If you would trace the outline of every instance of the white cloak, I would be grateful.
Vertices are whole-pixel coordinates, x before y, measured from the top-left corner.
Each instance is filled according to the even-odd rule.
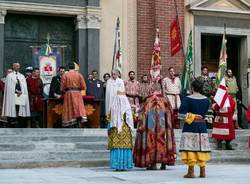
[[[133,119],[131,107],[129,103],[128,99],[126,95],[117,95],[117,91],[126,93],[125,92],[125,88],[123,79],[118,78],[115,80],[111,78],[107,81],[106,92],[106,112],[111,114],[111,127],[116,127],[118,130],[118,132],[122,131],[123,120],[124,122],[125,120],[127,124],[132,130],[134,128],[134,124]],[[124,120],[123,119],[123,115],[126,114],[126,119]]]
[[[111,109],[111,106],[113,102],[114,98],[117,94],[117,91],[124,92],[125,92],[125,90],[124,81],[122,79],[118,78],[115,80],[112,78],[111,78],[107,81],[106,88],[106,97],[105,101],[106,107],[106,114],[109,114]]]
[[[7,75],[5,85],[4,94],[3,105],[2,116],[7,117],[17,117],[16,111],[15,96],[15,87],[17,82],[17,78],[19,79],[21,88],[22,94],[26,95],[26,97],[25,101],[26,101],[25,105],[20,106],[19,108],[19,112],[18,116],[25,117],[29,117],[30,115],[30,109],[28,93],[26,79],[21,73],[17,72],[12,72]]]

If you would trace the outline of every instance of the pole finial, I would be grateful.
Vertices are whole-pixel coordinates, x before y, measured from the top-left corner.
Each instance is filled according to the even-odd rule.
[[[47,38],[46,36],[47,41],[48,45],[50,41],[50,33],[47,33]]]

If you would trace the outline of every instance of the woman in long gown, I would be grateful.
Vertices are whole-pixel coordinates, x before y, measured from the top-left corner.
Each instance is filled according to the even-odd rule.
[[[133,146],[132,135],[131,131],[134,126],[132,112],[131,107],[128,100],[126,96],[125,90],[124,83],[122,79],[118,78],[118,71],[113,69],[112,74],[112,78],[108,79],[106,90],[106,112],[108,112],[108,117],[110,124],[108,131],[108,147],[110,151],[110,166],[112,170],[120,171],[129,170],[133,168],[132,150]]]
[[[176,157],[176,149],[173,130],[172,126],[171,115],[171,107],[169,101],[163,96],[161,84],[159,82],[155,82],[152,86],[151,91],[151,95],[149,95],[144,104],[141,111],[142,111],[141,117],[137,128],[137,132],[134,151],[134,162],[136,167],[146,168],[152,170],[158,169],[156,167],[156,163],[161,163],[161,169],[165,170],[165,165],[174,165]]]

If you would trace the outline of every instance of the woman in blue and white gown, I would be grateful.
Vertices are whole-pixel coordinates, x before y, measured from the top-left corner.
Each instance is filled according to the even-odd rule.
[[[132,150],[133,146],[132,135],[131,131],[134,126],[132,112],[131,107],[128,100],[126,96],[125,90],[124,83],[122,79],[118,78],[118,71],[113,69],[112,73],[112,77],[107,81],[106,94],[106,110],[109,123],[108,130],[108,147],[110,150],[110,168],[119,171],[129,170],[133,168],[133,163]]]

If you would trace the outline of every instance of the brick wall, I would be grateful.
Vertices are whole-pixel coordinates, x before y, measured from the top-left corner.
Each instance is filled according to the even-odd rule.
[[[169,34],[170,30],[169,28],[171,23],[174,19],[176,15],[174,0],[137,0],[137,62],[137,68],[138,78],[144,74],[149,72],[151,62],[152,52],[155,35],[155,30],[158,26],[160,30],[161,51],[162,73],[164,77],[167,75],[168,68],[171,66],[175,68],[176,72],[181,74],[183,63],[183,53],[181,49],[174,57],[171,57],[170,50],[170,39]],[[179,12],[180,25],[183,33],[184,30],[184,0],[176,0]]]

